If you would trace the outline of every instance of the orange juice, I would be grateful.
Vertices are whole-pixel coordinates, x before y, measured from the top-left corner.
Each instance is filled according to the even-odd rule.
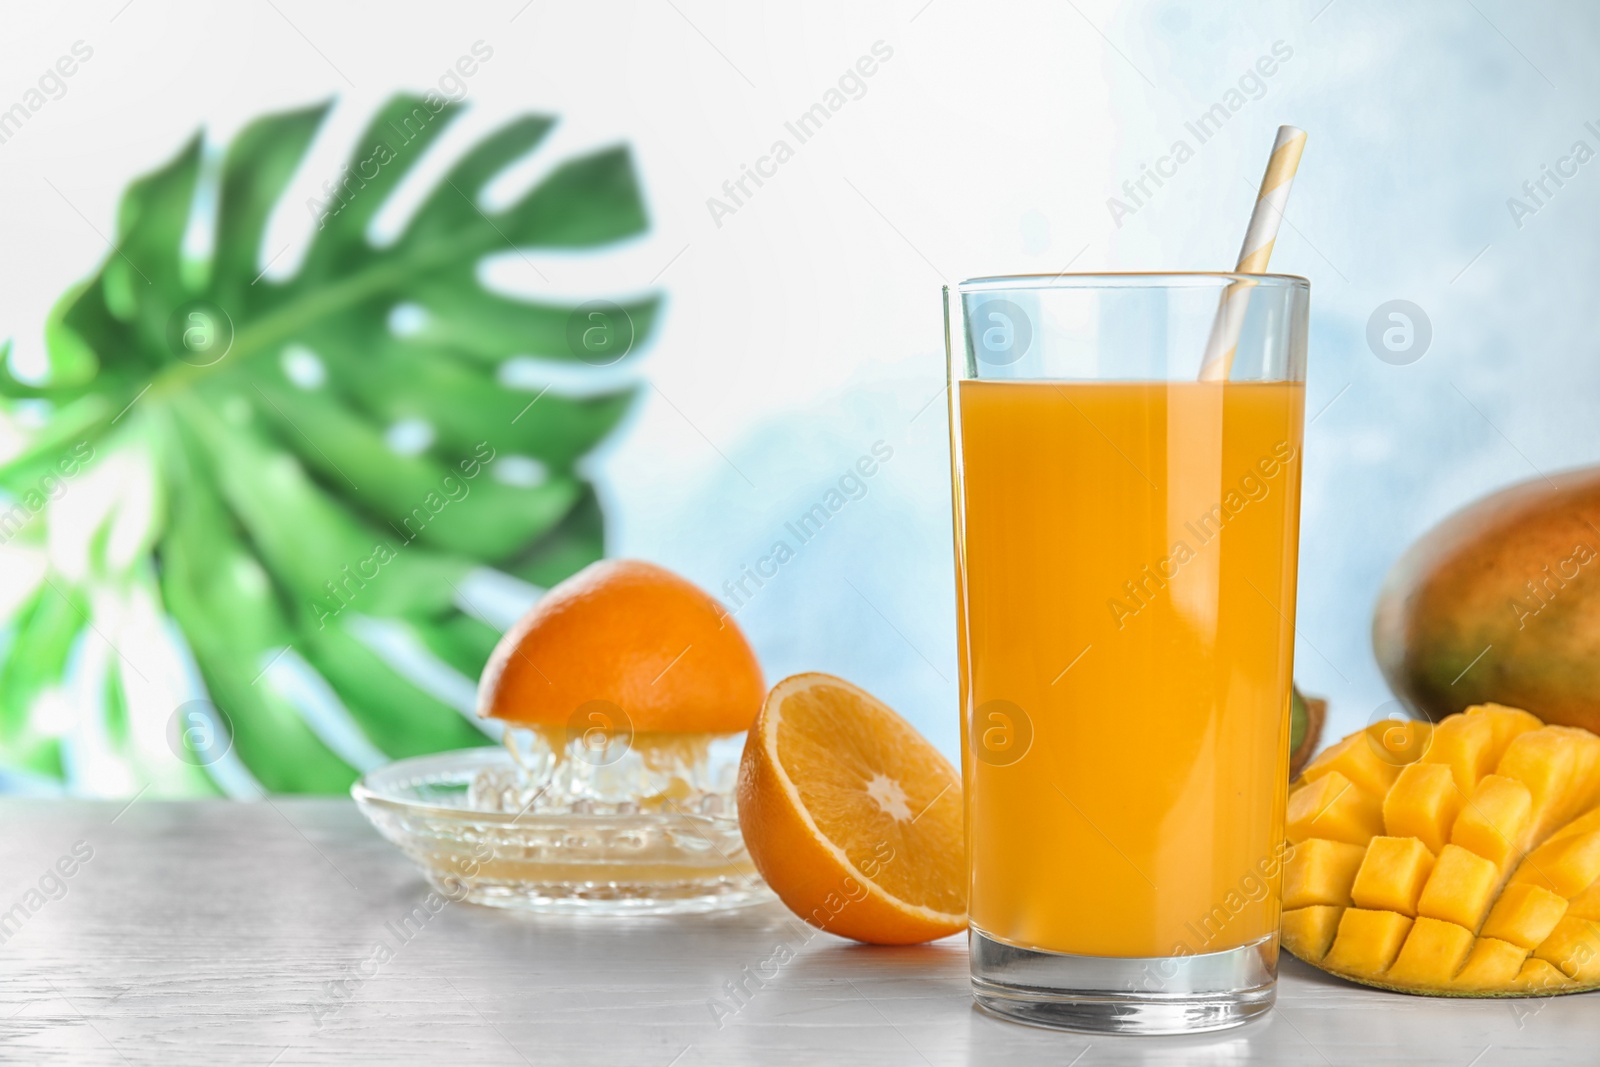
[[[957,383],[957,551],[971,922],[990,937],[1023,948],[1108,957],[1178,956],[1237,948],[1270,936],[1277,925],[1287,762],[1304,387],[1300,383],[965,381]]]

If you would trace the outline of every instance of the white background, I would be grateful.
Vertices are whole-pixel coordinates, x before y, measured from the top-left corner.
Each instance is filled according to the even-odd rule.
[[[273,275],[290,272],[312,226],[304,201],[335,171],[365,119],[395,88],[427,89],[479,39],[495,52],[468,84],[471,106],[380,222],[392,225],[462,146],[517,112],[558,114],[562,126],[508,188],[569,153],[624,140],[634,147],[653,219],[649,236],[599,258],[535,256],[548,287],[514,256],[495,269],[506,285],[585,297],[664,290],[665,324],[637,370],[654,384],[630,425],[595,465],[612,518],[611,553],[655,558],[719,592],[877,440],[895,450],[862,499],[851,503],[739,613],[772,680],[799,669],[838,672],[881,694],[952,754],[956,747],[953,616],[939,284],[977,274],[1099,269],[1221,269],[1231,267],[1275,126],[1289,121],[1311,134],[1272,267],[1314,281],[1297,675],[1306,689],[1332,698],[1334,736],[1364,721],[1388,696],[1372,662],[1367,631],[1376,587],[1399,550],[1444,514],[1490,488],[1595,459],[1594,403],[1600,384],[1594,327],[1600,162],[1591,162],[1518,228],[1505,201],[1580,138],[1600,150],[1595,57],[1600,12],[1577,3],[1524,6],[1501,0],[1419,4],[1341,0],[1220,5],[931,1],[727,6],[700,0],[362,5],[255,0],[220,3],[7,4],[0,16],[0,110],[11,105],[79,39],[95,54],[0,152],[0,336],[13,336],[26,363],[53,299],[100,260],[124,183],[170,157],[198,126],[220,142],[255,115],[337,95],[340,103],[269,233]],[[705,205],[880,40],[894,50],[866,87],[734,214],[717,224]],[[1105,204],[1281,40],[1294,54],[1149,203],[1116,225]],[[1369,315],[1395,297],[1415,301],[1432,320],[1432,347],[1411,366],[1380,363],[1364,341]]]

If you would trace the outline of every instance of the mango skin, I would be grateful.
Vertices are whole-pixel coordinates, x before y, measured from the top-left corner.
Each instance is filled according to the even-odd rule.
[[[1495,492],[1444,519],[1406,551],[1387,576],[1379,596],[1373,626],[1373,649],[1386,680],[1402,701],[1436,721],[1471,705],[1491,702],[1527,709],[1546,723],[1581,727],[1600,734],[1600,467],[1589,467],[1531,480]]]

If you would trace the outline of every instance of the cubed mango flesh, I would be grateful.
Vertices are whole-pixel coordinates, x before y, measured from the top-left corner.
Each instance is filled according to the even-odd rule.
[[[1498,758],[1493,720],[1484,716],[1454,715],[1437,724],[1431,736],[1429,748],[1419,762],[1444,766],[1449,769],[1458,788],[1463,795],[1469,795],[1483,777],[1493,771]]]
[[[1392,911],[1415,917],[1418,898],[1434,867],[1435,857],[1418,838],[1378,836],[1371,840],[1350,891],[1350,899],[1359,908]]]
[[[1333,971],[1375,976],[1382,976],[1394,961],[1412,925],[1413,919],[1393,912],[1352,908],[1344,910],[1332,944],[1322,962],[1326,968]]]
[[[1302,781],[1312,782],[1330,773],[1336,772],[1367,793],[1382,797],[1392,784],[1405,762],[1394,759],[1384,751],[1381,741],[1370,732],[1359,732],[1341,741],[1318,756],[1302,773]]]
[[[1543,726],[1525,711],[1485,704],[1443,719],[1429,731],[1401,722],[1382,722],[1350,736],[1314,762],[1288,795],[1286,834],[1294,850],[1284,864],[1282,946],[1300,958],[1342,977],[1388,989],[1447,996],[1540,996],[1600,988],[1600,737],[1578,728]]]
[[[1600,830],[1586,834],[1556,839],[1534,849],[1525,856],[1512,878],[1512,883],[1528,883],[1539,885],[1564,898],[1574,897],[1600,878]]]
[[[1556,967],[1547,961],[1539,958],[1528,958],[1523,964],[1512,984],[1513,989],[1535,996],[1548,995],[1569,990],[1576,985]]]
[[[1373,837],[1383,831],[1381,799],[1358,788],[1339,771],[1330,771],[1292,794],[1287,805],[1286,830],[1289,841],[1296,844],[1311,838],[1321,838],[1364,846]]]
[[[1600,802],[1600,738],[1586,730],[1573,727],[1560,727],[1564,734],[1574,739],[1579,748],[1579,753],[1574,765],[1571,793],[1568,798],[1569,808],[1567,821],[1580,814],[1593,811]]]
[[[1546,939],[1568,910],[1567,900],[1543,887],[1528,883],[1515,883],[1507,886],[1493,906],[1482,927],[1481,935],[1509,942],[1530,951]]]
[[[1319,838],[1311,838],[1296,845],[1284,863],[1282,908],[1286,911],[1318,905],[1349,905],[1351,898],[1351,887],[1367,852],[1359,845]]]
[[[1528,950],[1509,942],[1487,937],[1478,937],[1466,962],[1451,982],[1452,987],[1466,991],[1481,992],[1500,992],[1512,988],[1522,967],[1528,956]]]
[[[1567,914],[1583,918],[1600,921],[1600,882],[1597,882],[1570,899]]]
[[[1533,952],[1533,957],[1550,963],[1569,979],[1586,985],[1600,980],[1600,926],[1591,920],[1569,916],[1561,919],[1548,936]]]
[[[1494,863],[1458,845],[1450,844],[1442,850],[1419,897],[1417,908],[1418,915],[1454,922],[1476,933],[1492,903],[1499,876],[1498,869]]]
[[[1532,798],[1527,786],[1517,780],[1494,774],[1485,777],[1466,801],[1451,830],[1451,842],[1502,867],[1507,867],[1519,857],[1532,816]]]
[[[1471,931],[1457,924],[1429,918],[1419,918],[1413,923],[1397,957],[1385,976],[1389,982],[1442,987],[1447,987],[1466,962],[1476,940]]]
[[[1574,788],[1574,777],[1579,764],[1585,761],[1584,745],[1562,728],[1556,727],[1522,733],[1513,739],[1497,765],[1495,774],[1521,783],[1530,792],[1533,836],[1542,839],[1548,826],[1565,824],[1575,812],[1569,810],[1573,796],[1581,791]],[[1575,732],[1599,744],[1600,739],[1583,731]]]
[[[1371,725],[1366,730],[1369,746],[1383,763],[1392,767],[1395,771],[1419,760],[1430,747],[1433,724],[1425,721],[1387,719]],[[1391,784],[1395,774],[1391,773],[1388,777]]]
[[[1512,741],[1523,733],[1542,728],[1543,724],[1536,716],[1524,710],[1493,703],[1471,706],[1463,714],[1469,717],[1478,716],[1490,721],[1493,731],[1492,763],[1497,764],[1501,756]]]
[[[1384,833],[1389,836],[1418,838],[1435,856],[1450,841],[1450,833],[1464,800],[1449,767],[1441,764],[1418,762],[1404,768],[1383,801]]]
[[[1314,905],[1285,911],[1282,916],[1282,935],[1286,944],[1293,946],[1291,950],[1299,957],[1313,963],[1320,962],[1326,954],[1335,936],[1340,919],[1345,909],[1339,906]]]
[[[1583,834],[1600,831],[1600,807],[1594,807],[1565,825],[1555,830],[1546,838],[1545,843]]]

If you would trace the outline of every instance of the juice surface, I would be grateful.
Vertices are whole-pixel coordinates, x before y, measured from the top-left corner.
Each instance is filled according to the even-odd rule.
[[[1098,956],[1143,957],[1220,951],[1257,941],[1276,930],[1287,766],[1304,388],[1293,383],[961,381],[958,385],[957,551],[971,922],[990,936],[1017,946]]]

